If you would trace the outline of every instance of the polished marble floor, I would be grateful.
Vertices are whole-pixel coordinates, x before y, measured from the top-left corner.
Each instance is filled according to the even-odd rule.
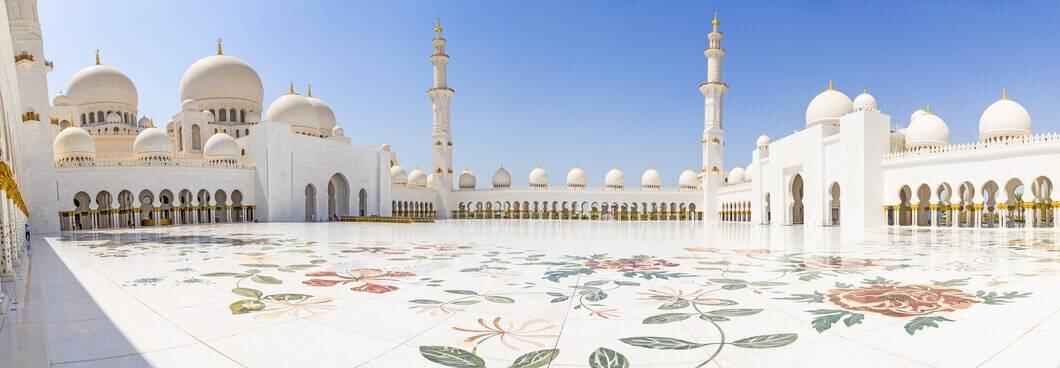
[[[83,232],[33,241],[32,257],[17,280],[4,288],[15,300],[0,324],[0,367],[613,367],[1060,367],[1060,232],[1042,231],[880,229],[847,233],[837,228],[786,227],[777,229],[739,224],[708,228],[694,223],[653,223],[444,221],[436,224],[242,224]]]

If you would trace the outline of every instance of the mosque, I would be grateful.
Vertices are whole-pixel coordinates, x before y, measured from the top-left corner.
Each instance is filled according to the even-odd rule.
[[[704,52],[708,76],[698,87],[704,98],[703,167],[677,173],[677,188],[663,188],[662,173],[650,168],[641,173],[640,188],[625,187],[625,173],[616,167],[594,181],[581,167],[568,170],[565,187],[550,187],[549,173],[539,166],[528,173],[528,187],[513,187],[511,173],[500,166],[486,185],[471,170],[454,171],[450,103],[456,92],[448,85],[446,43],[440,23],[435,28],[428,59],[434,70],[433,82],[426,92],[433,112],[430,170],[404,168],[389,145],[355,141],[345,135],[332,108],[307,87],[303,96],[290,84],[287,93],[266,105],[260,77],[248,61],[225,53],[219,39],[215,51],[190,64],[181,79],[179,109],[168,118],[156,120],[139,111],[137,86],[121,70],[99,57],[71,77],[62,92],[50,99],[46,76],[54,66],[45,56],[36,0],[8,0],[0,23],[0,56],[11,62],[0,67],[0,90],[4,122],[0,128],[0,215],[3,243],[0,273],[9,274],[12,262],[18,258],[24,223],[36,233],[98,229],[237,222],[324,221],[362,217],[401,218],[740,222],[772,226],[839,226],[857,228],[886,226],[1054,228],[1058,202],[1051,201],[1052,177],[1060,177],[1060,168],[1041,164],[1060,159],[1060,134],[1033,134],[1029,112],[1004,93],[980,115],[978,142],[950,143],[947,122],[927,108],[913,112],[904,128],[891,130],[892,120],[866,91],[853,99],[829,85],[808,104],[801,130],[775,140],[763,135],[749,151],[748,167],[724,168],[723,100],[729,85],[722,79],[723,35],[715,15]],[[339,157],[343,160],[302,160],[298,157]]]

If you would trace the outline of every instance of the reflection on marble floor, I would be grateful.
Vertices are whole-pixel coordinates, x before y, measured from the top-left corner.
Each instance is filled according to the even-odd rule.
[[[254,224],[158,228],[78,233],[36,242],[28,270],[18,283],[16,310],[7,312],[0,333],[0,366],[54,366],[433,367],[885,367],[1057,367],[1060,356],[1052,347],[1060,338],[1060,232],[884,229],[865,232],[843,232],[836,228],[721,226],[710,228],[688,223],[489,222],[467,221],[430,224]]]

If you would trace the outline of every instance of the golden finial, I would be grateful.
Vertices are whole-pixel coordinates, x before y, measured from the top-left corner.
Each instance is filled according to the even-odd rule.
[[[434,30],[439,37],[440,37],[443,30],[442,26],[440,24],[440,18],[436,18],[436,26]]]
[[[928,104],[927,103],[925,112],[929,114],[933,113],[932,112],[931,110],[931,106],[932,105]]]
[[[222,39],[218,37],[217,42],[217,55],[223,55],[222,43]]]
[[[293,86],[293,82],[290,82],[289,87],[288,95],[289,94],[296,94],[296,93]]]
[[[831,80],[829,80],[827,90],[833,90],[833,81]]]
[[[711,23],[714,31],[716,32],[720,23],[718,19],[718,14],[716,11],[714,14],[714,17]]]
[[[1008,99],[1007,96],[1007,92],[1005,88],[1003,88],[1001,94],[1001,99],[1006,100],[1004,99]]]
[[[97,65],[101,65],[100,52],[99,48],[98,50],[97,48],[95,51],[95,64]]]
[[[312,97],[312,93],[311,84],[308,84],[307,89],[307,97]]]

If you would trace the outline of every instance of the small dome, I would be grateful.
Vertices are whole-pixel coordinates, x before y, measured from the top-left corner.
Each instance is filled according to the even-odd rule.
[[[648,169],[642,174],[642,178],[641,182],[644,189],[657,189],[661,188],[662,184],[662,179],[660,174],[657,170],[653,169]]]
[[[472,171],[466,169],[460,173],[458,180],[458,187],[461,189],[475,189],[476,185],[476,178]]]
[[[740,167],[736,167],[731,170],[727,177],[727,181],[729,185],[743,183],[745,178],[745,170]]]
[[[924,109],[916,109],[911,115],[910,119],[910,123],[920,116],[927,113]]]
[[[699,180],[695,172],[689,169],[685,169],[680,175],[678,180],[680,189],[685,190],[699,190]]]
[[[429,189],[436,189],[435,186],[436,177],[433,173],[427,176],[426,187]]]
[[[80,70],[70,79],[67,89],[67,96],[71,105],[81,105],[99,103],[115,104],[115,103],[127,105],[135,109],[138,103],[138,96],[137,91],[133,83],[127,76],[117,69],[107,65],[91,65]]]
[[[941,118],[931,112],[926,112],[916,117],[910,124],[905,133],[906,139],[906,147],[912,149],[936,147],[940,147],[949,144],[949,130],[947,125]]]
[[[305,98],[313,107],[317,114],[318,118],[319,128],[330,133],[337,126],[335,114],[328,104],[327,104],[322,100],[318,98],[309,96]]]
[[[547,188],[549,182],[547,173],[542,167],[537,167],[530,172],[528,181],[531,188]]]
[[[763,134],[758,137],[756,142],[756,146],[759,148],[763,148],[768,146],[771,142],[770,138],[766,135]]]
[[[381,145],[380,148],[384,151],[390,152],[391,150],[391,146],[387,143],[385,143]]]
[[[757,162],[754,162],[748,166],[745,170],[744,177],[744,181],[747,182],[752,182],[753,180],[753,174],[757,167]]]
[[[339,126],[335,126],[331,131],[331,135],[333,136],[340,137],[344,136],[344,130],[343,128]]]
[[[138,120],[137,126],[143,128],[148,128],[155,127],[153,120],[145,116]]]
[[[106,115],[105,122],[108,124],[118,124],[123,122],[122,116],[120,114],[113,112],[111,112]]]
[[[876,99],[866,91],[855,97],[853,103],[853,107],[854,111],[879,111],[878,108]]]
[[[201,59],[192,64],[183,75],[180,86],[182,101],[190,99],[201,102],[213,99],[228,99],[241,100],[260,107],[263,102],[263,87],[260,77],[252,67],[241,59],[227,55],[213,55]]]
[[[806,110],[805,116],[806,128],[823,124],[837,124],[840,117],[849,113],[853,110],[853,104],[849,97],[839,91],[832,88],[830,83],[829,88],[819,94],[811,101]]]
[[[216,118],[214,114],[208,110],[207,110],[200,111],[204,117],[205,122],[208,123],[214,123],[216,122]]]
[[[577,166],[569,171],[566,179],[567,187],[572,188],[584,188],[587,184],[588,181],[586,172]]]
[[[56,106],[68,106],[69,104],[69,98],[66,94],[58,93],[53,99],[52,105]]]
[[[624,174],[619,168],[613,168],[608,171],[605,177],[605,188],[614,189],[624,189]]]
[[[406,185],[408,176],[405,170],[401,165],[395,165],[390,168],[391,181],[393,185]]]
[[[492,186],[495,188],[509,188],[511,185],[511,176],[509,172],[501,166],[495,173],[492,178]]]
[[[53,153],[55,161],[59,162],[71,160],[92,160],[95,156],[95,147],[91,136],[83,129],[79,127],[69,127],[64,129],[58,134],[53,142]]]
[[[1016,102],[1004,96],[989,106],[982,114],[979,121],[979,134],[980,140],[985,142],[1018,137],[1026,137],[1031,135],[1031,119],[1028,112],[1023,106]]]
[[[229,161],[233,162],[238,161],[241,155],[241,149],[235,139],[226,133],[219,132],[212,135],[207,141],[204,146],[204,158],[208,161],[212,162]]]
[[[407,182],[410,187],[417,188],[426,188],[427,180],[426,174],[420,169],[416,167],[408,176]]]
[[[182,102],[181,106],[181,110],[186,111],[198,111],[199,109],[199,105],[195,101],[190,99],[187,99]]]
[[[296,94],[288,93],[278,98],[271,103],[267,111],[265,120],[287,123],[293,126],[298,126],[312,128],[319,128],[319,114],[316,108],[311,104],[307,98]]]
[[[139,133],[135,139],[133,146],[134,153],[137,159],[144,160],[167,160],[172,156],[173,146],[167,134],[161,129],[152,127],[144,129]]]

